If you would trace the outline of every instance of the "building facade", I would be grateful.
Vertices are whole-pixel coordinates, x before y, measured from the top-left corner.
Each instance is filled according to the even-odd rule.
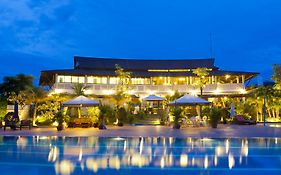
[[[115,65],[119,65],[126,71],[131,72],[131,79],[128,93],[139,97],[143,97],[152,94],[161,95],[159,96],[171,95],[176,91],[181,93],[200,94],[200,88],[197,83],[199,78],[197,75],[193,74],[193,70],[197,68],[207,68],[209,76],[203,77],[206,83],[203,88],[203,95],[208,97],[223,96],[242,96],[249,93],[244,84],[259,73],[254,72],[228,71],[220,69],[214,65],[214,59],[195,59],[173,60],[151,60],[129,59],[97,58],[74,56],[74,69],[47,70],[41,71],[40,80],[40,85],[51,87],[50,93],[73,93],[73,84],[80,83],[87,85],[86,94],[101,95],[99,96],[115,94],[118,79],[115,73],[116,68]]]

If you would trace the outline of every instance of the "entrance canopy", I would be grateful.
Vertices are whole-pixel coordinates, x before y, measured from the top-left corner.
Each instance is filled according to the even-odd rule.
[[[150,95],[142,99],[145,101],[164,101],[165,99],[159,96],[154,95]]]
[[[206,100],[199,97],[187,94],[188,95],[185,95],[175,100],[168,104],[169,105],[179,105],[184,106],[184,105],[188,106],[203,105],[209,105],[210,103],[210,102]]]
[[[73,99],[63,103],[63,106],[68,107],[87,107],[98,106],[99,104],[100,103],[94,100],[92,100],[86,97],[81,95],[82,96],[79,96]]]

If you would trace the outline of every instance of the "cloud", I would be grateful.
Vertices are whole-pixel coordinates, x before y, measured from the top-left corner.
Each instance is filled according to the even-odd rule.
[[[0,32],[0,36],[4,39],[3,44],[2,50],[11,50],[25,53],[40,54],[52,56],[56,55],[66,50],[65,46],[69,41],[64,39],[60,37],[61,35],[67,27],[66,27],[70,22],[75,10],[69,2],[69,0],[59,0],[61,1],[53,0],[17,0],[19,1],[2,0],[0,3],[0,11],[4,14],[0,16],[0,23],[1,27]]]

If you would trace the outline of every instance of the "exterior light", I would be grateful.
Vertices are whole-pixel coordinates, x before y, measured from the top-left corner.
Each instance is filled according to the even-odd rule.
[[[227,79],[230,78],[230,75],[226,74],[228,75],[225,75],[226,80]]]
[[[168,90],[168,92],[170,95],[174,95],[175,92],[171,90]]]
[[[239,90],[242,94],[246,94],[247,93],[245,89],[241,89]]]
[[[197,91],[195,90],[190,90],[189,93],[194,96],[198,95],[197,94]]]
[[[58,122],[56,121],[51,125],[56,126],[58,126]]]
[[[114,93],[114,91],[112,90],[103,90],[103,93],[106,95],[110,95]]]
[[[221,90],[219,89],[217,89],[213,92],[216,94],[220,94]]]

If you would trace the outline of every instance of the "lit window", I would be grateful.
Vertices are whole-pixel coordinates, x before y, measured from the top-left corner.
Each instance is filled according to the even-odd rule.
[[[87,83],[98,84],[107,84],[107,77],[96,77],[90,76],[88,77],[87,78]]]
[[[85,83],[85,77],[78,77],[78,82],[81,83]]]
[[[64,83],[65,82],[64,77],[65,76],[59,75],[57,78],[57,82],[62,83]]]
[[[78,83],[79,81],[78,82],[78,77],[76,76],[72,76],[71,78],[71,82],[74,83]]]
[[[71,76],[64,76],[64,82],[67,83],[71,83]]]
[[[110,77],[109,82],[109,84],[118,84],[118,78],[114,77]]]

